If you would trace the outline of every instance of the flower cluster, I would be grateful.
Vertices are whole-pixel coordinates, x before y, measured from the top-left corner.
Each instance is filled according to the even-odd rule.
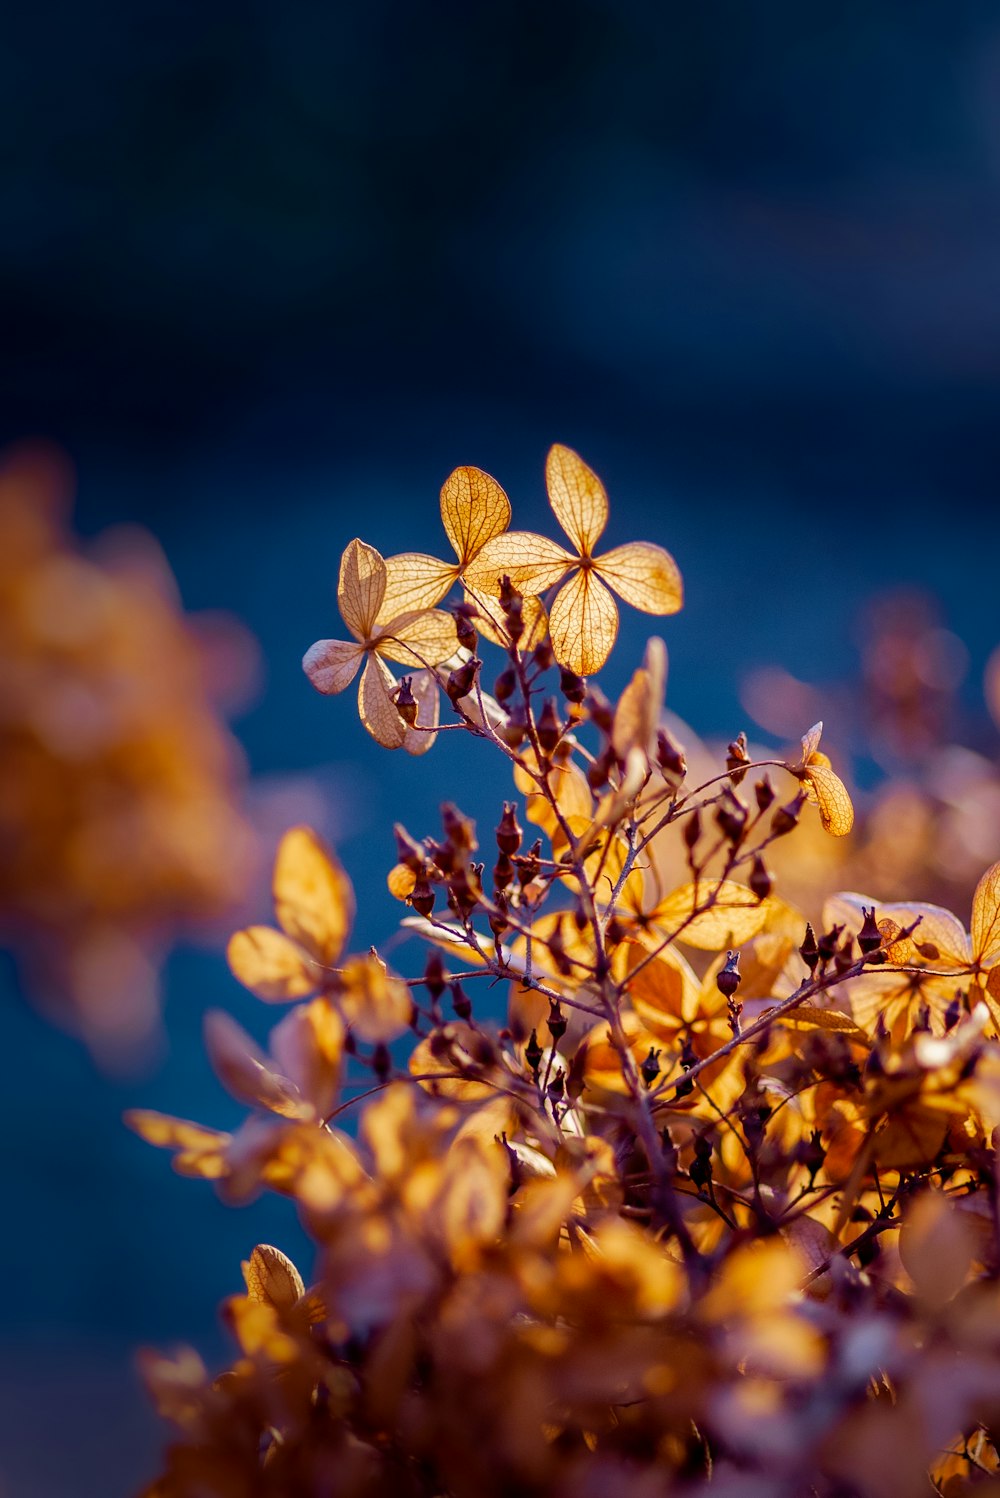
[[[341,564],[340,605],[354,642],[320,641],[305,668],[322,691],[342,691],[367,655],[359,702],[366,727],[385,746],[418,749],[447,727],[489,746],[507,766],[513,788],[487,840],[451,800],[434,831],[397,826],[389,884],[422,955],[410,977],[391,971],[376,951],[349,953],[355,896],[336,855],[304,826],[284,835],[274,868],[275,923],[238,931],[228,947],[233,974],[265,1003],[287,1006],[263,1050],[223,1012],[209,1015],[205,1039],[220,1082],[251,1112],[234,1134],[157,1113],[132,1112],[130,1126],[235,1203],[268,1189],[292,1198],[317,1249],[310,1286],[280,1248],[258,1244],[243,1267],[245,1288],[223,1307],[240,1352],[230,1369],[213,1378],[193,1351],[143,1355],[143,1371],[159,1409],[177,1430],[151,1498],[285,1494],[478,1498],[688,1495],[837,1498],[996,1490],[1000,1420],[1000,863],[979,879],[968,925],[938,905],[838,893],[819,911],[796,909],[775,881],[776,858],[811,822],[831,841],[851,832],[854,807],[813,726],[787,752],[755,756],[740,733],[715,760],[665,725],[666,647],[655,637],[617,703],[589,679],[613,647],[617,617],[608,587],[651,613],[679,607],[681,580],[668,553],[643,543],[592,556],[607,516],[603,486],[574,453],[555,447],[546,466],[552,507],[576,550],[510,529],[507,496],[479,470],[459,469],[442,491],[442,515],[458,561],[389,557],[352,541]],[[491,693],[482,688],[482,639],[502,653]],[[499,982],[508,994],[503,1025],[489,1022],[489,991]],[[463,595],[450,614],[435,607],[457,585]],[[397,682],[383,657],[416,668]]]
[[[150,539],[136,536],[83,553],[68,531],[63,467],[52,454],[23,450],[10,456],[0,476],[0,928],[22,963],[30,988],[61,1022],[80,1031],[101,1058],[116,1059],[142,1045],[157,1022],[155,958],[162,945],[191,920],[231,909],[240,893],[251,836],[238,811],[241,758],[212,701],[205,650],[179,608],[172,577]]]

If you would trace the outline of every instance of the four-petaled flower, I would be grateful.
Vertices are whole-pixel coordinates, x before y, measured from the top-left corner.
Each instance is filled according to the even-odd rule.
[[[359,686],[359,712],[365,728],[385,748],[403,747],[413,754],[423,753],[433,741],[433,728],[437,726],[438,706],[437,685],[431,670],[419,671],[412,679],[411,690],[417,701],[416,727],[409,727],[397,710],[392,696],[398,684],[382,657],[413,667],[434,667],[454,653],[457,647],[454,619],[444,612],[423,607],[400,611],[396,599],[386,596],[388,577],[385,560],[374,548],[355,538],[347,547],[341,560],[337,604],[354,641],[320,640],[303,657],[303,669],[316,689],[329,695],[341,692],[351,684],[364,657],[368,656]]]
[[[521,593],[541,594],[571,574],[551,603],[549,625],[552,648],[559,665],[586,676],[602,668],[618,634],[618,611],[609,588],[630,605],[650,614],[671,614],[681,609],[683,594],[681,575],[672,556],[656,544],[641,542],[626,544],[595,558],[594,549],[608,522],[608,499],[602,483],[577,454],[566,446],[554,445],[547,456],[546,481],[551,507],[575,549],[575,553],[536,533],[508,531],[485,543],[463,573],[468,588],[496,595],[505,574]]]

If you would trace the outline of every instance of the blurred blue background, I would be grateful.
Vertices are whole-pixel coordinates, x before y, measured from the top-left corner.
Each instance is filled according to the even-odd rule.
[[[359,531],[382,551],[441,548],[436,492],[452,466],[477,463],[508,488],[518,525],[549,527],[541,474],[550,441],[573,444],[604,478],[612,499],[611,544],[643,536],[669,546],[686,576],[686,611],[661,626],[671,651],[670,704],[706,734],[746,727],[736,688],[745,668],[775,660],[813,680],[851,670],[857,605],[882,584],[914,580],[940,594],[947,623],[969,644],[973,681],[1000,634],[995,575],[1000,427],[1000,19],[994,3],[801,5],[569,3],[461,6],[213,4],[51,4],[8,10],[0,59],[0,264],[4,311],[0,436],[55,438],[78,467],[80,529],[138,520],[159,535],[189,608],[231,608],[261,640],[267,675],[255,706],[236,724],[255,777],[297,809],[312,795],[363,896],[355,945],[385,939],[398,912],[384,891],[393,818],[430,833],[444,784],[462,770],[462,800],[490,824],[506,781],[481,748],[464,758],[446,736],[423,762],[376,751],[358,727],[350,698],[322,700],[300,675],[300,654],[316,637],[339,632],[333,589],[340,550]],[[126,1495],[155,1470],[159,1433],[130,1371],[133,1347],[190,1340],[219,1361],[218,1300],[239,1287],[239,1260],[260,1239],[308,1257],[291,1214],[276,1202],[233,1213],[122,1129],[121,1109],[139,1103],[225,1126],[240,1116],[211,1078],[200,1045],[201,1013],[218,1003],[261,1035],[275,1017],[238,988],[213,944],[179,953],[166,970],[168,1055],[144,1076],[102,1079],[82,1050],[19,1003],[4,1004],[6,1068],[0,1100],[7,1230],[0,1241],[0,1492],[7,1498]],[[611,691],[639,658],[649,621],[630,614],[606,679]]]

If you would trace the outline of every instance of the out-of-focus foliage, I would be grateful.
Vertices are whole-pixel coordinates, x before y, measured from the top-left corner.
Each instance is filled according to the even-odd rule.
[[[488,743],[508,763],[516,797],[501,808],[489,850],[451,799],[431,836],[397,825],[389,888],[407,909],[402,930],[427,944],[415,976],[395,974],[376,952],[349,954],[355,897],[345,869],[309,828],[291,828],[279,846],[273,884],[276,924],[238,931],[228,949],[234,975],[263,1001],[290,1005],[262,1050],[223,1012],[209,1016],[205,1039],[220,1081],[251,1113],[233,1134],[146,1110],[129,1115],[132,1128],[235,1203],[269,1190],[292,1198],[317,1249],[311,1285],[278,1247],[256,1246],[223,1313],[240,1349],[232,1367],[213,1378],[193,1350],[142,1356],[156,1405],[177,1431],[150,1498],[234,1498],[243,1494],[485,1498],[718,1493],[727,1498],[995,1493],[1000,1485],[1000,862],[980,870],[958,913],[914,896],[898,863],[871,897],[837,884],[851,864],[852,797],[821,746],[822,724],[797,724],[790,750],[756,754],[742,733],[716,752],[664,715],[666,648],[656,637],[616,703],[577,673],[581,661],[604,661],[616,634],[600,574],[638,606],[669,614],[680,604],[680,577],[666,552],[642,544],[617,568],[590,554],[607,513],[603,487],[575,454],[555,448],[547,469],[553,506],[579,554],[508,527],[506,496],[488,476],[460,469],[442,492],[442,514],[458,565],[415,554],[386,559],[354,540],[343,554],[340,606],[356,643],[320,642],[304,665],[320,691],[342,691],[367,652],[371,671],[388,643],[452,704],[451,721],[422,723],[412,676],[380,675],[378,720],[360,701],[364,722],[386,748],[451,730]],[[477,992],[500,981],[509,988],[506,1025],[481,1022]],[[481,685],[480,633],[503,652],[490,694]],[[447,641],[433,606],[461,583]],[[782,849],[807,844],[809,879]],[[866,810],[860,847],[873,842]]]
[[[69,475],[60,459],[49,451],[23,449],[9,456],[0,472],[0,932],[21,963],[29,991],[62,1024],[81,1033],[100,1059],[114,1064],[146,1049],[158,1025],[157,957],[182,928],[232,909],[243,887],[254,848],[238,807],[243,768],[238,747],[221,720],[217,700],[246,674],[252,644],[231,624],[198,631],[181,611],[173,579],[153,540],[144,533],[107,534],[85,550],[69,528]]]

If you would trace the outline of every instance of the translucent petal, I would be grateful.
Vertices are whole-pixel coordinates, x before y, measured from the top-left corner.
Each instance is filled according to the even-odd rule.
[[[829,898],[823,907],[823,923],[825,928],[842,923],[853,935],[859,931],[863,922],[862,907],[875,907],[876,922],[891,921],[898,930],[907,929],[920,919],[907,945],[913,948],[911,961],[926,961],[935,967],[950,966],[964,968],[970,966],[972,953],[970,939],[959,919],[946,908],[924,902],[880,902],[856,892],[841,892]]]
[[[476,467],[460,467],[453,471],[442,488],[440,498],[442,523],[459,560],[459,567],[464,568],[486,543],[506,530],[511,520],[511,506],[507,495],[494,478]]]
[[[426,730],[438,728],[440,709],[440,691],[433,673],[429,671],[421,671],[414,674],[411,681],[411,691],[417,703],[416,727],[407,727],[403,745],[406,752],[413,756],[420,756],[427,752],[436,741],[437,733]]]
[[[648,1029],[657,1035],[669,1039],[675,1037],[679,1028],[695,1020],[699,1006],[699,983],[689,965],[679,952],[669,948],[637,971],[634,979],[629,980],[628,995],[634,1009]],[[645,955],[641,947],[632,947],[629,953],[630,966],[637,966]]]
[[[494,596],[499,594],[503,575],[508,576],[513,586],[523,593],[540,594],[559,581],[574,563],[575,558],[561,546],[545,537],[531,532],[508,531],[486,543],[471,563],[464,569],[463,578],[469,589]]]
[[[392,749],[401,747],[405,738],[406,726],[389,694],[397,686],[394,677],[376,653],[371,653],[359,686],[358,704],[361,720],[368,732],[384,747]]]
[[[605,664],[616,639],[618,627],[618,612],[612,596],[590,569],[579,569],[559,591],[551,606],[549,621],[550,637],[555,658],[560,665],[583,676],[591,675]]]
[[[344,551],[341,561],[338,588],[338,602],[342,616],[349,629],[362,642],[369,638],[382,605],[386,584],[385,563],[379,552],[359,539],[353,539]]]
[[[312,645],[303,658],[303,670],[315,688],[325,694],[335,694],[344,690],[355,679],[364,651],[362,646],[356,643],[333,640],[320,640]]]
[[[809,765],[803,776],[803,785],[812,790],[819,808],[820,816],[824,830],[835,836],[843,836],[850,832],[854,821],[854,810],[849,794],[843,783],[833,770],[820,765]]]
[[[385,592],[378,618],[382,622],[413,611],[433,608],[445,595],[457,579],[458,569],[456,565],[443,562],[431,556],[419,553],[406,553],[387,558],[385,562],[387,579]]]
[[[311,828],[299,826],[284,833],[277,853],[273,877],[273,893],[277,918],[282,929],[322,965],[333,966],[341,955],[354,918],[355,904],[351,883],[334,854]]]
[[[810,756],[818,752],[818,747],[823,731],[824,725],[821,719],[801,738],[801,761],[803,765],[809,760]]]
[[[762,929],[770,913],[767,900],[759,902],[750,890],[733,881],[702,881],[689,883],[675,890],[657,905],[650,918],[665,935],[677,934],[677,940],[697,948],[716,951],[740,945]]]
[[[294,1264],[284,1253],[270,1245],[262,1244],[254,1247],[249,1261],[242,1266],[249,1299],[255,1302],[261,1302],[277,1309],[291,1309],[306,1291],[300,1274]]]
[[[987,871],[978,883],[973,899],[971,925],[972,946],[977,960],[985,962],[995,960],[1000,953],[1000,861]]]
[[[293,1083],[274,1069],[252,1039],[232,1017],[223,1011],[207,1012],[204,1021],[204,1037],[207,1053],[217,1076],[232,1097],[252,1107],[261,1107],[284,1117],[311,1116],[312,1111],[303,1101]]]
[[[345,1030],[340,1014],[329,999],[324,996],[293,1008],[272,1032],[269,1043],[271,1053],[284,1076],[288,1078],[311,1107],[314,1116],[324,1118],[332,1111],[339,1089],[344,1050]]]
[[[549,451],[546,462],[546,483],[551,506],[557,518],[581,556],[589,556],[606,526],[608,517],[608,502],[606,492],[599,478],[572,449],[556,443]]]
[[[237,980],[265,1002],[287,1002],[307,996],[315,991],[318,982],[299,946],[281,932],[260,924],[238,931],[230,939],[227,949],[227,958],[230,968]]]
[[[627,603],[644,612],[656,615],[666,615],[676,613],[683,605],[683,585],[679,568],[671,555],[663,548],[652,543],[636,542],[615,548],[596,559],[595,568],[604,581]]]
[[[349,960],[344,968],[339,989],[339,1002],[344,1015],[352,1029],[362,1039],[371,1042],[390,1041],[408,1027],[413,1010],[409,988],[401,979],[389,974],[385,964],[374,955]]]
[[[419,667],[437,665],[453,654],[457,647],[456,628],[453,616],[443,611],[421,609],[401,615],[379,626],[377,645],[378,653],[401,664]]]

